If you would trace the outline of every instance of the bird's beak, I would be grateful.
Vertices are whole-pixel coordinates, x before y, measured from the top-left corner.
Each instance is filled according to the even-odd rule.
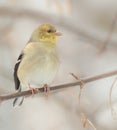
[[[59,32],[56,32],[55,35],[57,36],[61,36],[63,35]]]

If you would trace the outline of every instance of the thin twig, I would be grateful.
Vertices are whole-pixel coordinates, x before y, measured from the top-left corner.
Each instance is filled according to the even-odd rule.
[[[117,11],[113,21],[112,22],[111,26],[110,27],[109,32],[106,39],[103,44],[102,49],[101,47],[101,52],[105,49],[110,42],[112,35],[114,31],[117,20]]]
[[[82,80],[83,83],[87,83],[95,81],[101,79],[116,75],[117,75],[117,70],[115,70],[110,72],[109,72],[94,76],[88,77],[89,78],[84,78],[80,80],[76,82],[68,83],[60,85],[58,85],[50,87],[51,92],[56,91],[54,90],[59,90],[65,88],[71,87],[79,85],[81,85],[81,80]],[[0,100],[1,102],[7,100],[12,99],[17,97],[26,96],[32,95],[32,93],[29,89],[28,91],[19,92],[7,95],[0,96]],[[36,88],[39,90],[39,93],[43,93],[44,92],[44,88]],[[34,93],[37,94],[38,92]]]
[[[112,92],[116,82],[117,82],[117,77],[116,77],[112,84],[110,88],[109,95],[109,106],[110,104],[111,113],[113,117],[113,119],[117,119],[117,113],[113,106],[112,101]]]
[[[80,26],[76,28],[77,27],[73,25],[77,25],[73,23],[74,24],[69,23],[68,20],[63,19],[65,20],[63,21],[57,19],[57,21],[55,18],[51,17],[45,13],[41,12],[32,11],[24,9],[17,9],[17,10],[13,8],[5,7],[0,7],[0,16],[9,17],[13,19],[13,20],[15,19],[28,18],[38,21],[42,22],[46,22],[51,23],[51,24],[60,26],[66,30],[67,30],[73,33],[78,36],[79,36],[79,38],[86,41],[90,43],[94,43],[93,44],[91,44],[96,46],[100,44],[98,43],[102,43],[102,39],[98,39],[95,35],[95,37],[88,33],[88,35],[82,28],[81,30]],[[117,42],[111,42],[115,48],[116,46],[117,48],[116,43]]]
[[[84,110],[81,104],[82,88],[83,90],[84,86],[85,88],[84,83],[80,78],[80,77],[75,75],[74,73],[70,73],[76,80],[81,81],[80,86],[79,97],[78,95],[79,108],[81,117],[81,121],[84,129],[85,127],[86,129],[88,123],[93,129],[93,130],[97,130],[93,123],[92,123],[90,119],[88,119],[84,112]]]

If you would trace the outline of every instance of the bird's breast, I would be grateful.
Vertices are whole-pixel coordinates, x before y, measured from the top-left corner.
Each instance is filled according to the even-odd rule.
[[[38,48],[36,48],[35,51],[31,50],[28,51],[31,51],[30,55],[25,54],[25,55],[19,67],[18,71],[18,75],[19,79],[21,82],[23,84],[28,85],[26,84],[42,85],[48,83],[46,84],[50,84],[54,78],[58,69],[59,63],[58,52],[57,54],[56,48],[47,49],[46,47],[46,49],[42,47]]]

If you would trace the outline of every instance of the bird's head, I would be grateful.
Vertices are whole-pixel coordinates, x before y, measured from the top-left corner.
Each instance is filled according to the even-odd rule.
[[[57,36],[60,36],[62,34],[56,31],[56,30],[52,25],[48,24],[44,24],[40,26],[39,26],[33,33],[31,37],[30,41],[35,42],[40,42],[45,43],[49,45],[57,44],[56,43]]]

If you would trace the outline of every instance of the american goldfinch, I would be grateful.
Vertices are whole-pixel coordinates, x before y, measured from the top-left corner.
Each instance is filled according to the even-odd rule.
[[[14,75],[15,89],[19,92],[20,92],[29,88],[30,85],[35,85],[39,87],[39,88],[45,85],[45,84],[49,85],[51,83],[55,76],[58,69],[59,63],[59,57],[56,45],[57,36],[60,36],[60,33],[56,31],[56,29],[52,26],[49,24],[44,24],[40,26],[33,32],[31,37],[29,41],[25,46],[20,55],[15,65],[14,70]],[[13,107],[14,106],[16,105],[19,98],[16,98],[13,103]],[[24,97],[23,96],[18,105],[21,105],[23,101]]]

